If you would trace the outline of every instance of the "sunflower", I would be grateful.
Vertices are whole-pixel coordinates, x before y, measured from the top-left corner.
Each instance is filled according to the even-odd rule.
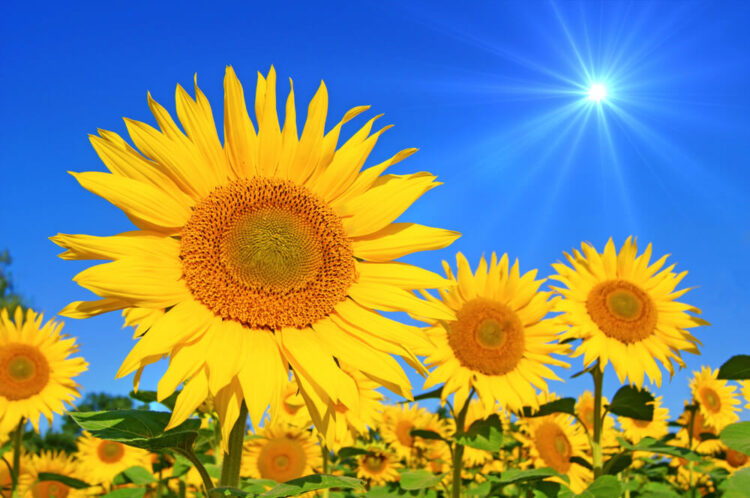
[[[414,403],[387,406],[383,409],[380,429],[383,440],[395,451],[399,458],[411,460],[434,446],[441,446],[442,442],[438,440],[426,440],[420,437],[411,435],[411,430],[425,430],[435,432],[447,438],[450,431],[449,423]]]
[[[728,471],[730,475],[733,474],[739,470],[750,467],[750,456],[744,453],[732,449],[722,445],[723,454],[719,458],[715,458],[713,461],[716,466],[723,468]]]
[[[692,446],[690,446],[690,435],[689,431],[690,421],[690,412],[686,410],[678,417],[678,422],[681,426],[674,439],[669,440],[667,444],[690,449],[699,453],[707,455],[714,455],[720,452],[722,448],[722,444],[719,438],[719,431],[708,423],[700,410],[696,410],[693,416],[692,433]]]
[[[34,479],[30,472],[30,458],[23,450],[20,456],[19,466],[20,470],[17,485],[18,490],[27,488],[33,483]],[[12,477],[10,471],[10,464],[0,460],[0,497],[7,498],[11,498]],[[5,458],[7,458],[8,462],[12,461],[12,455],[8,454]]]
[[[87,479],[82,474],[77,461],[72,457],[63,452],[47,451],[41,451],[40,453],[31,457],[29,468],[30,482],[23,488],[19,488],[19,496],[24,496],[36,498],[63,498],[68,497],[73,498],[87,496],[86,490],[77,490],[57,481],[38,481],[39,473],[52,473],[71,478],[82,480]]]
[[[138,448],[128,446],[118,442],[99,439],[85,432],[77,441],[78,450],[76,457],[79,463],[80,470],[85,476],[85,480],[91,484],[100,484],[108,488],[116,475],[133,466],[140,466],[150,469],[151,465],[151,457],[148,451]]]
[[[551,415],[520,419],[521,431],[518,436],[529,452],[529,458],[526,465],[537,468],[550,467],[559,473],[567,476],[570,482],[566,484],[576,493],[580,493],[585,489],[590,478],[590,471],[585,467],[570,460],[574,457],[578,457],[588,461],[587,452],[589,444],[583,429],[571,416],[558,413]],[[554,482],[564,482],[558,478],[552,478]]]
[[[284,387],[282,391],[280,407],[275,414],[275,418],[270,422],[277,425],[278,423],[292,425],[296,427],[305,428],[311,426],[312,422],[304,400],[299,391],[298,383],[292,378]]]
[[[594,396],[590,391],[586,390],[579,396],[575,406],[575,412],[578,418],[585,428],[589,435],[593,437],[594,425]],[[616,437],[615,421],[611,415],[606,413],[603,420],[601,438],[602,436],[602,446],[604,450],[616,448],[618,444]],[[602,403],[606,406],[609,402],[606,397],[602,397]]]
[[[86,370],[88,365],[83,358],[68,358],[79,350],[74,339],[61,334],[62,323],[51,320],[43,324],[43,316],[30,309],[24,314],[21,307],[17,307],[12,321],[6,309],[0,310],[0,433],[9,433],[24,419],[29,419],[38,432],[40,413],[52,424],[53,413],[63,414],[66,405],[79,396],[78,385],[72,379]]]
[[[261,430],[257,437],[249,440],[244,443],[241,473],[242,477],[269,479],[279,482],[284,482],[317,472],[322,465],[321,448],[316,442],[310,431],[285,424],[270,424]]]
[[[454,406],[458,409],[465,403],[473,387],[487,410],[492,409],[497,401],[505,408],[514,411],[537,402],[537,388],[547,392],[546,378],[560,380],[546,365],[569,366],[564,362],[552,357],[550,353],[565,354],[567,347],[557,343],[557,335],[561,330],[557,321],[544,318],[554,307],[550,292],[538,292],[543,280],[535,280],[536,269],[521,276],[517,260],[509,269],[508,256],[504,254],[500,259],[493,252],[489,266],[483,256],[474,274],[463,254],[457,253],[457,278],[446,261],[443,265],[449,281],[458,283],[453,289],[440,290],[441,301],[456,312],[456,320],[436,322],[427,332],[434,345],[420,352],[427,356],[426,364],[434,368],[425,381],[425,389],[443,383],[442,399],[455,392]],[[442,302],[426,294],[434,304]]]
[[[655,398],[653,405],[653,417],[651,421],[639,420],[621,416],[617,418],[623,433],[624,437],[634,444],[636,444],[644,438],[649,437],[659,440],[669,433],[669,412],[668,408],[662,406],[662,397],[660,396]]]
[[[357,477],[361,479],[367,479],[371,486],[383,485],[389,482],[395,482],[400,479],[400,475],[398,471],[402,466],[394,452],[381,443],[372,443],[365,448],[368,453],[357,457]]]
[[[649,265],[652,250],[650,243],[644,253],[637,257],[636,240],[628,237],[618,255],[611,239],[607,242],[603,253],[599,254],[591,244],[582,243],[582,253],[574,249],[572,255],[564,253],[572,268],[560,262],[552,265],[558,275],[550,277],[561,282],[566,288],[553,287],[565,298],[560,301],[556,310],[562,312],[561,318],[571,327],[560,339],[583,339],[572,356],[583,356],[586,367],[599,359],[602,370],[610,360],[621,383],[628,379],[631,384],[642,387],[645,374],[659,386],[662,376],[657,360],[673,374],[675,364],[685,367],[679,352],[685,351],[697,354],[699,341],[685,329],[709,323],[686,312],[701,313],[698,309],[675,300],[690,289],[674,290],[688,272],[673,273],[674,264],[663,270],[667,255]]]
[[[726,381],[718,379],[718,370],[713,370],[709,367],[703,367],[700,371],[696,371],[690,382],[690,386],[693,398],[698,402],[699,409],[707,425],[712,426],[719,432],[725,427],[739,419],[738,413],[740,402],[735,393],[735,386],[730,384]]]
[[[411,387],[405,373],[390,354],[401,355],[418,367],[412,351],[428,342],[419,328],[395,322],[376,311],[401,311],[436,319],[453,319],[453,313],[443,305],[420,300],[411,290],[446,286],[446,280],[431,272],[391,260],[414,252],[445,247],[458,238],[458,233],[411,223],[392,223],[416,200],[438,184],[432,174],[383,175],[386,169],[417,151],[409,148],[372,167],[360,170],[384,128],[371,134],[374,117],[337,149],[341,126],[370,107],[354,108],[324,134],[328,102],[327,88],[322,84],[310,104],[304,128],[298,138],[294,94],[289,92],[283,128],[276,113],[276,71],[258,77],[255,105],[258,131],[247,113],[243,89],[231,66],[225,74],[224,145],[220,142],[208,100],[195,84],[195,100],[178,85],[175,105],[184,133],[165,109],[149,97],[149,105],[161,130],[137,121],[125,120],[136,150],[115,133],[104,131],[90,140],[110,172],[72,173],[82,186],[122,209],[138,229],[110,237],[59,234],[51,239],[66,250],[61,258],[113,260],[84,270],[73,280],[100,296],[101,300],[71,303],[61,313],[79,319],[118,309],[149,310],[159,315],[124,360],[117,377],[140,370],[168,354],[170,365],[157,387],[159,400],[168,396],[186,380],[168,427],[181,423],[209,393],[214,395],[225,441],[245,401],[253,424],[258,426],[266,408],[276,409],[292,367],[315,424],[325,430],[327,407],[340,403],[352,409],[357,402],[356,385],[336,364],[343,357],[369,377],[400,395],[409,396]]]

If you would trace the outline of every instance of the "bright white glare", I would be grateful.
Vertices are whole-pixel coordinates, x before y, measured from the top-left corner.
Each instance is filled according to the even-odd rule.
[[[605,99],[607,95],[607,91],[605,86],[600,83],[593,83],[589,89],[588,94],[588,99],[595,102],[599,102]]]

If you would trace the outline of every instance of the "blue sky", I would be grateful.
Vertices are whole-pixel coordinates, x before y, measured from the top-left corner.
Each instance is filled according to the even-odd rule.
[[[59,232],[107,235],[129,230],[130,224],[120,211],[82,189],[66,171],[104,170],[86,136],[102,128],[124,133],[123,116],[154,123],[146,104],[146,92],[172,110],[177,82],[190,89],[194,72],[221,120],[223,68],[230,63],[252,93],[256,71],[275,65],[285,95],[288,77],[293,77],[300,119],[321,78],[329,88],[331,121],[355,105],[369,104],[395,126],[380,141],[372,157],[372,164],[406,147],[420,147],[420,152],[400,165],[395,172],[433,171],[445,183],[415,204],[402,219],[458,230],[464,234],[451,248],[408,258],[435,271],[459,249],[473,262],[495,250],[520,259],[522,271],[538,267],[545,277],[562,254],[586,239],[600,248],[612,236],[619,246],[629,234],[653,243],[655,254],[671,253],[680,270],[690,271],[683,284],[697,287],[683,299],[700,308],[713,326],[696,332],[704,344],[701,357],[687,356],[688,367],[660,390],[673,413],[687,396],[690,372],[705,364],[716,367],[733,354],[750,351],[747,335],[749,228],[750,98],[750,4],[743,2],[478,2],[474,5],[435,2],[239,3],[208,6],[183,2],[16,3],[6,7],[2,20],[0,158],[4,183],[0,200],[0,247],[11,250],[16,287],[50,317],[69,302],[91,296],[70,279],[89,263],[65,262],[55,256],[61,251],[46,238]],[[128,392],[131,380],[114,381],[114,374],[132,344],[130,331],[121,330],[122,318],[115,313],[85,321],[67,320],[65,331],[78,337],[90,370],[79,379],[86,391]],[[599,105],[586,99],[586,90],[595,81],[607,86],[608,98]],[[582,378],[551,386],[562,394],[579,393],[591,380]],[[147,370],[141,387],[154,388],[164,365]],[[605,391],[610,397],[617,387],[611,369],[605,378]]]

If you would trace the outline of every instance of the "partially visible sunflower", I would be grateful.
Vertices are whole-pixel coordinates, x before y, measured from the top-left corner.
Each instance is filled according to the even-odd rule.
[[[299,428],[286,424],[269,424],[259,432],[255,438],[248,440],[244,443],[241,467],[241,473],[242,477],[269,479],[279,482],[284,482],[317,472],[322,465],[322,458],[321,449],[309,430]]]
[[[557,334],[563,330],[557,320],[546,318],[554,305],[551,292],[540,292],[539,287],[545,280],[536,280],[536,269],[521,276],[517,260],[511,267],[506,253],[499,259],[494,252],[489,263],[482,257],[474,274],[463,254],[457,253],[457,274],[455,278],[448,262],[442,262],[448,279],[458,285],[454,288],[439,291],[442,301],[456,313],[456,321],[434,321],[428,333],[434,345],[422,350],[428,367],[434,367],[425,382],[425,388],[443,384],[442,399],[455,392],[454,406],[458,409],[463,406],[473,387],[488,411],[498,402],[505,408],[514,411],[535,403],[537,399],[537,389],[547,392],[546,379],[561,380],[548,366],[552,365],[568,367],[567,363],[553,357],[551,353],[564,354],[568,347],[557,343]],[[426,297],[435,303],[441,302],[425,292]]]
[[[576,493],[582,492],[590,480],[590,471],[585,467],[570,460],[574,457],[578,457],[588,461],[587,452],[590,447],[582,427],[569,415],[558,413],[546,416],[520,419],[521,432],[517,435],[529,452],[529,459],[522,466],[538,468],[545,467],[550,467],[561,474],[567,475],[570,481],[567,485]],[[558,478],[552,478],[553,482],[564,482]]]
[[[735,393],[735,387],[725,380],[718,380],[718,371],[706,366],[695,372],[690,382],[690,387],[694,400],[698,402],[700,412],[707,424],[715,428],[719,432],[725,427],[739,419],[739,406],[740,402]]]
[[[269,422],[273,424],[287,424],[302,428],[308,427],[312,425],[312,421],[302,396],[299,391],[299,387],[295,379],[291,379],[284,388],[281,395],[280,408],[275,413],[275,418]]]
[[[696,410],[693,417],[692,434],[692,447],[690,444],[690,435],[689,431],[690,421],[690,412],[687,410],[682,413],[678,419],[678,423],[682,426],[676,434],[675,438],[668,441],[668,444],[692,450],[705,455],[714,455],[720,452],[722,448],[722,444],[719,438],[719,431],[714,427],[708,424],[700,410]]]
[[[385,406],[382,413],[382,422],[380,426],[381,435],[384,441],[394,449],[399,457],[409,460],[419,456],[420,451],[424,451],[443,442],[433,440],[425,440],[411,435],[411,430],[427,430],[435,432],[446,438],[449,434],[449,422],[439,419],[437,415],[420,407],[415,403]]]
[[[635,239],[628,237],[618,254],[611,238],[607,243],[603,253],[599,254],[591,244],[581,244],[582,252],[574,249],[572,254],[564,253],[571,267],[561,263],[551,265],[558,273],[552,277],[566,287],[553,287],[565,298],[560,301],[556,310],[563,312],[560,317],[571,327],[559,339],[583,339],[572,356],[583,356],[584,367],[600,360],[602,370],[610,361],[621,383],[626,381],[640,387],[644,384],[644,375],[660,386],[662,377],[659,362],[672,374],[675,362],[680,368],[685,366],[680,355],[682,351],[698,354],[698,341],[686,329],[708,323],[687,312],[700,313],[697,308],[675,301],[690,289],[674,290],[688,272],[673,273],[674,264],[663,270],[667,255],[650,265],[651,245],[638,257]]]
[[[579,396],[575,406],[575,412],[585,427],[591,437],[593,437],[594,423],[594,396],[590,391],[586,390]],[[602,427],[601,442],[604,453],[608,450],[618,447],[618,443],[616,438],[617,434],[615,427],[615,421],[611,415],[607,413],[604,417]],[[606,397],[602,397],[602,401],[604,405],[609,403]]]
[[[29,455],[22,451],[20,458],[20,468],[17,488],[20,489],[29,487],[33,482],[33,478],[30,473],[30,463],[31,463]],[[11,498],[12,478],[8,464],[0,460],[0,497],[7,498]],[[9,455],[12,462],[12,456]]]
[[[398,471],[402,466],[394,452],[381,443],[371,443],[364,448],[369,453],[357,456],[357,478],[369,480],[371,486],[381,485],[390,482],[395,482],[400,479],[400,475]]]
[[[662,406],[662,397],[660,396],[655,398],[653,405],[653,417],[651,421],[639,420],[621,416],[617,418],[623,433],[624,437],[632,443],[636,444],[644,438],[649,437],[659,440],[669,433],[669,412],[668,408]]]
[[[32,456],[28,468],[31,479],[25,487],[19,488],[19,496],[38,498],[63,498],[68,497],[72,498],[88,496],[87,490],[72,488],[59,481],[38,481],[39,473],[52,473],[75,479],[86,480],[86,476],[82,473],[78,462],[72,457],[63,452],[49,451],[44,451]]]
[[[497,414],[500,419],[502,425],[502,429],[505,433],[510,425],[509,415],[500,405],[497,410],[487,411],[482,403],[477,400],[471,400],[466,413],[465,422],[463,430],[467,431],[473,423],[486,419],[493,414]],[[465,468],[483,466],[493,459],[493,454],[488,451],[467,446],[465,446],[463,456],[463,464]]]
[[[731,475],[739,470],[750,467],[750,457],[746,454],[729,448],[723,445],[723,454],[713,460],[714,464],[728,471]]]
[[[85,480],[91,484],[100,484],[106,488],[110,487],[115,476],[128,468],[135,466],[141,466],[149,469],[151,465],[151,457],[148,451],[125,445],[121,443],[97,438],[88,433],[84,432],[77,442],[78,451],[76,455],[81,470],[85,476]]]
[[[70,303],[60,314],[81,319],[115,310],[126,310],[141,336],[118,370],[118,378],[138,371],[168,355],[170,362],[157,388],[158,399],[164,399],[185,383],[171,416],[170,429],[185,420],[209,394],[213,395],[225,443],[245,401],[253,424],[258,427],[267,407],[276,410],[291,366],[316,427],[327,434],[327,408],[338,403],[353,409],[357,402],[356,386],[335,361],[343,357],[370,378],[401,395],[410,396],[411,383],[391,354],[401,355],[418,368],[419,363],[412,351],[428,342],[420,328],[399,323],[378,313],[400,311],[435,319],[453,320],[454,314],[443,305],[420,300],[411,290],[442,287],[449,283],[432,272],[392,260],[414,252],[443,248],[460,236],[456,232],[394,221],[425,193],[439,184],[431,173],[384,174],[387,169],[417,151],[409,148],[370,168],[362,169],[384,128],[372,133],[374,117],[339,147],[340,127],[370,107],[355,107],[326,132],[328,93],[323,83],[311,101],[303,130],[298,134],[293,90],[288,94],[283,127],[278,118],[275,69],[257,77],[254,107],[257,123],[252,123],[241,84],[230,66],[224,80],[224,144],[220,139],[208,99],[195,84],[195,99],[178,85],[175,104],[181,128],[164,107],[147,97],[160,130],[139,121],[125,120],[136,149],[115,133],[103,130],[90,141],[110,172],[73,173],[79,184],[123,210],[137,229],[109,237],[60,234],[51,239],[65,249],[62,259],[111,261],[85,269],[73,279],[103,299]]]
[[[52,424],[53,413],[62,414],[65,410],[65,405],[79,396],[79,385],[72,379],[87,370],[88,364],[82,357],[70,358],[78,349],[74,339],[61,334],[62,323],[50,320],[43,324],[43,316],[30,309],[24,314],[19,305],[11,319],[6,309],[0,310],[0,433],[9,434],[23,418],[30,420],[37,431],[41,413]]]

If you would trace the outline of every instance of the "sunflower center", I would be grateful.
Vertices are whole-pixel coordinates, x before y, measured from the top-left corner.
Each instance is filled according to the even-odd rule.
[[[69,487],[61,483],[53,481],[43,481],[35,484],[32,489],[32,496],[35,498],[64,498],[68,496],[70,489]]]
[[[716,431],[706,423],[705,419],[699,410],[694,413],[693,426],[693,438],[698,441],[702,441],[701,434],[715,434]]]
[[[106,463],[115,463],[120,461],[125,456],[125,448],[121,443],[109,441],[102,441],[99,445],[97,451],[100,460]]]
[[[304,187],[285,180],[261,178],[239,180],[217,188],[198,203],[182,231],[180,255],[186,284],[195,298],[224,319],[230,319],[254,328],[279,329],[285,327],[303,328],[327,316],[346,296],[349,287],[356,280],[355,263],[351,245],[340,219],[324,201]]]
[[[593,406],[585,405],[581,410],[581,418],[584,424],[589,430],[593,428],[594,424],[594,413]]]
[[[513,370],[523,356],[525,344],[523,326],[516,313],[504,304],[482,298],[477,298],[465,303],[457,313],[457,321],[451,322],[448,332],[448,341],[456,357],[464,367],[489,375],[503,375]]]
[[[414,443],[414,439],[411,435],[411,431],[414,427],[412,423],[408,421],[403,420],[398,422],[396,426],[395,433],[400,443],[404,446],[408,447],[412,447]]]
[[[545,464],[557,471],[561,473],[566,473],[571,466],[570,459],[572,455],[572,447],[567,437],[562,429],[557,423],[551,422],[545,422],[537,428],[534,437],[534,441],[536,448]]]
[[[385,457],[378,455],[366,455],[363,461],[363,465],[369,472],[376,473],[381,473],[384,469],[386,465],[386,461]]]
[[[28,398],[41,392],[48,384],[50,372],[47,360],[43,354],[35,347],[27,344],[17,343],[10,343],[0,348],[0,395],[12,401]]]
[[[748,460],[748,456],[745,454],[731,449],[727,449],[725,453],[725,460],[731,467],[736,468],[741,467],[746,464]]]
[[[274,480],[278,482],[285,482],[302,476],[305,469],[306,461],[306,454],[304,449],[300,443],[294,439],[286,437],[277,438],[269,440],[265,446],[261,449],[258,459],[258,468],[262,478]]]
[[[645,420],[635,419],[631,419],[633,423],[636,427],[643,428],[647,428],[651,423],[651,421]]]
[[[712,388],[704,387],[701,391],[701,398],[704,405],[713,413],[719,413],[721,410],[721,400],[719,396]]]
[[[645,339],[652,335],[655,329],[657,321],[657,311],[650,297],[638,287],[624,280],[610,280],[599,284],[592,288],[586,301],[586,308],[591,318],[604,334],[623,343],[631,344]]]

